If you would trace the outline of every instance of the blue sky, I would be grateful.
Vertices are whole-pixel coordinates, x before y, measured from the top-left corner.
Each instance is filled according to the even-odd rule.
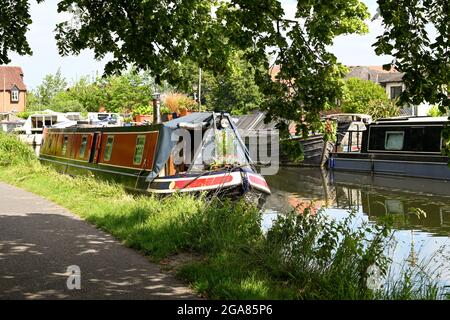
[[[54,30],[56,23],[65,20],[64,16],[58,15],[56,11],[58,0],[47,0],[39,5],[31,0],[31,13],[33,22],[27,35],[28,40],[33,51],[33,56],[20,56],[12,53],[10,65],[17,65],[23,68],[26,83],[29,89],[35,88],[46,74],[56,72],[59,67],[63,75],[70,81],[74,81],[84,75],[94,76],[96,73],[101,74],[107,60],[96,61],[92,52],[86,50],[78,56],[59,57],[54,36]],[[347,65],[379,65],[390,62],[390,57],[377,57],[371,46],[375,41],[376,36],[383,32],[380,21],[369,22],[369,34],[363,35],[340,36],[336,39],[332,50],[341,62]],[[291,17],[295,12],[296,0],[281,0],[287,15]],[[373,16],[376,10],[376,0],[364,0]]]

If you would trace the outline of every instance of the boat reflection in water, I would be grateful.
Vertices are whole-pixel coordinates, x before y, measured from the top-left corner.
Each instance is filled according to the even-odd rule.
[[[272,195],[267,198],[263,226],[267,230],[277,215],[288,210],[292,210],[292,206],[299,204],[301,209],[312,204],[314,208],[322,207],[326,214],[337,219],[347,216],[350,210],[354,210],[358,216],[364,220],[376,223],[387,214],[394,215],[395,219],[394,227],[396,231],[394,235],[395,248],[391,252],[394,262],[399,268],[406,262],[413,265],[418,262],[434,258],[433,265],[438,264],[444,269],[441,279],[445,284],[450,284],[450,261],[447,260],[450,255],[450,190],[448,182],[436,180],[401,177],[386,177],[367,174],[331,171],[315,168],[283,167],[276,176],[266,176],[267,181],[271,187]],[[425,215],[416,214],[424,211]]]

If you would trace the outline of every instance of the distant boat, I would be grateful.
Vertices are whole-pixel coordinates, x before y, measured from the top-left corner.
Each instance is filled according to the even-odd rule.
[[[270,194],[270,190],[264,178],[252,168],[252,161],[245,146],[228,114],[204,112],[206,113],[194,113],[165,123],[149,125],[120,127],[74,127],[62,129],[46,128],[39,159],[44,163],[52,165],[62,172],[73,175],[79,175],[91,173],[97,176],[117,181],[129,189],[159,194],[172,194],[178,192],[199,192],[206,191],[234,197],[249,197],[259,202],[263,200],[265,195]],[[179,141],[173,141],[173,134],[178,129],[185,129],[190,139],[195,142],[194,136],[200,135],[202,143],[192,146],[191,158],[184,163],[175,163],[174,159]],[[206,147],[216,155],[213,162],[204,162],[203,156]],[[224,152],[221,148],[224,144],[228,146]]]
[[[304,153],[304,159],[301,163],[302,165],[317,166],[321,167],[326,165],[332,152],[338,150],[353,152],[360,151],[363,131],[365,131],[368,124],[371,123],[372,119],[370,115],[349,113],[340,113],[338,114],[332,114],[322,117],[322,121],[331,121],[336,123],[337,129],[335,140],[325,140],[324,134],[316,132],[311,134],[306,138],[293,135],[291,139],[298,141],[302,145]],[[289,163],[286,156],[283,162]]]
[[[444,125],[449,122],[447,117],[399,117],[379,120],[369,125],[362,138],[361,152],[337,152],[333,153],[328,166],[334,170],[346,170],[354,172],[366,172],[379,174],[450,180],[450,170],[448,166],[449,158],[442,154],[443,145],[442,132]]]
[[[290,140],[296,141],[302,145],[304,160],[299,162],[292,162],[287,152],[281,146],[279,157],[280,164],[289,165],[316,166],[322,167],[327,164],[330,154],[336,150],[343,150],[360,151],[362,134],[366,127],[372,120],[371,116],[366,114],[348,113],[337,113],[327,115],[321,118],[324,121],[329,120],[337,123],[337,132],[336,141],[325,141],[323,133],[317,132],[310,132],[308,137],[304,137],[296,135],[296,129],[297,123],[290,121],[289,129],[290,135]],[[257,111],[246,115],[236,117],[235,121],[239,130],[243,131],[245,135],[244,140],[248,148],[258,154],[267,154],[267,149],[270,149],[270,144],[274,144],[274,139],[280,136],[270,135],[267,145],[261,143],[254,137],[269,130],[275,130],[277,126],[276,122],[265,123],[266,112]],[[259,157],[254,156],[256,161],[260,164]],[[251,146],[251,140],[255,145]]]

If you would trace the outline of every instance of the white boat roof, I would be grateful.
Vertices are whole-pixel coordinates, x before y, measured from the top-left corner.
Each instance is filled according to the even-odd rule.
[[[394,123],[392,122],[401,123],[416,123],[437,122],[444,123],[449,121],[449,117],[445,116],[441,117],[418,116],[416,117],[396,117],[380,119],[375,122],[375,124]]]

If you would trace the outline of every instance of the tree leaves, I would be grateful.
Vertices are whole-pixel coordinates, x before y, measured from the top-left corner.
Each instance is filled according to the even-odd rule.
[[[158,83],[165,79],[174,84],[183,81],[180,70],[183,61],[190,60],[214,74],[230,75],[230,61],[236,51],[245,51],[245,58],[257,69],[255,73],[256,82],[264,96],[263,104],[270,118],[285,118],[299,121],[303,117],[307,122],[317,120],[319,112],[340,97],[345,68],[336,62],[336,58],[327,48],[336,36],[348,33],[363,33],[368,30],[363,20],[369,17],[366,6],[360,0],[349,0],[323,1],[319,0],[299,1],[294,21],[286,19],[280,0],[245,0],[223,1],[197,0],[181,1],[171,0],[121,1],[107,2],[96,0],[62,0],[57,8],[61,13],[74,3],[80,8],[80,25],[66,21],[57,26],[58,46],[61,54],[77,53],[86,48],[93,49],[97,57],[103,57],[110,52],[114,57],[105,68],[106,73],[113,73],[131,63],[139,69],[150,70]],[[282,65],[274,83],[268,71],[271,63]],[[274,62],[268,53],[275,55]]]
[[[403,79],[406,89],[401,96],[399,103],[419,104],[425,101],[431,104],[438,104],[445,108],[450,106],[449,92],[450,78],[450,3],[446,0],[379,0],[378,2],[385,32],[379,37],[374,45],[377,54],[385,54],[394,56],[393,66],[399,71],[406,73]],[[436,38],[431,37],[434,30]]]
[[[21,55],[32,54],[32,51],[26,39],[26,33],[32,21],[29,12],[29,4],[27,0],[2,0],[0,3],[0,65],[10,63],[9,53],[13,51]]]

